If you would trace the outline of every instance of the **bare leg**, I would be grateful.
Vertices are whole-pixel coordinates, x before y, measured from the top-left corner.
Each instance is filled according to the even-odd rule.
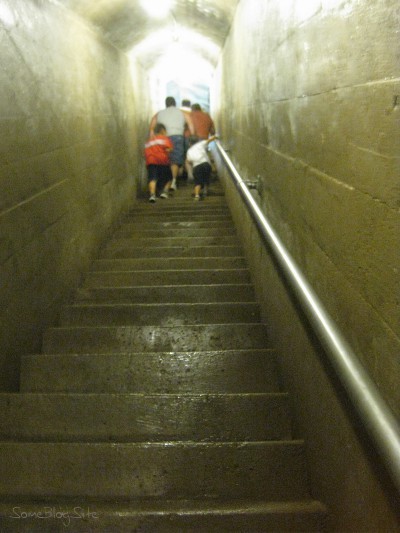
[[[176,190],[177,186],[177,184],[176,182],[179,170],[179,165],[175,164],[171,164],[172,182],[171,184],[167,184],[170,189],[175,190]]]
[[[199,200],[200,198],[201,185],[195,185],[194,190],[194,192],[195,200]]]
[[[155,180],[153,180],[149,182],[149,192],[150,196],[155,195],[156,193],[156,187],[157,181]]]
[[[194,179],[192,167],[191,162],[190,164],[188,160],[186,160],[185,163],[186,170],[188,177],[189,180],[193,180]]]
[[[156,201],[156,191],[157,181],[155,180],[151,180],[148,185],[149,191],[149,201],[153,203]]]

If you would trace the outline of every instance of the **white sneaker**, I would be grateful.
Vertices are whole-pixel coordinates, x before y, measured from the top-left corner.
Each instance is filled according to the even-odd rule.
[[[167,192],[164,192],[160,194],[160,198],[165,199],[169,198],[169,196]]]
[[[170,185],[170,190],[175,190],[173,191],[177,190],[177,184],[175,178],[172,182],[171,187]]]
[[[195,195],[194,199],[195,201],[199,201],[200,200],[200,196],[199,195]]]
[[[154,203],[156,202],[156,197],[155,195],[151,195],[149,199],[149,202]]]

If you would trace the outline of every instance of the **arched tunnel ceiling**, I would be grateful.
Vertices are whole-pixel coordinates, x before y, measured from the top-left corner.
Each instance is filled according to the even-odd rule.
[[[138,58],[145,68],[153,66],[162,55],[168,42],[164,40],[169,38],[171,42],[180,33],[186,35],[185,46],[199,54],[206,60],[215,65],[220,50],[228,34],[237,5],[240,0],[174,0],[171,10],[169,15],[159,19],[150,17],[143,7],[141,0],[57,0],[61,4],[77,13],[99,29],[108,40],[121,50],[127,52],[142,44]],[[195,34],[201,35],[211,46],[201,46],[201,40],[189,38]],[[151,35],[165,35],[163,39],[152,39]],[[146,0],[150,3],[154,0]]]

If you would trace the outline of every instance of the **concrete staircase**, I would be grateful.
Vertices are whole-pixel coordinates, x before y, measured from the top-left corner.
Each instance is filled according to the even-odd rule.
[[[322,531],[325,513],[324,506],[310,497],[302,441],[292,439],[287,393],[281,391],[275,365],[275,356],[260,318],[246,264],[218,183],[214,183],[208,200],[194,203],[188,186],[178,190],[175,197],[153,205],[141,200],[94,262],[73,304],[63,308],[60,325],[45,332],[42,354],[23,357],[20,394],[0,394],[0,532],[8,531],[139,532],[251,532]]]

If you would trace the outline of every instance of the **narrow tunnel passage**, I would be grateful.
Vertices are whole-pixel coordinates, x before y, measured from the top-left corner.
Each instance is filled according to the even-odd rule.
[[[102,245],[127,212],[138,208],[147,182],[142,152],[151,116],[164,106],[164,97],[174,90],[178,102],[185,97],[201,99],[204,107],[209,109],[223,142],[245,179],[257,183],[256,197],[333,316],[338,321],[395,413],[400,416],[399,313],[399,199],[398,101],[400,93],[398,51],[399,11],[395,0],[313,0],[308,2],[265,0],[176,0],[162,13],[168,3],[133,0],[0,0],[0,34],[2,53],[0,115],[1,120],[0,291],[1,300],[0,335],[0,388],[5,394],[19,391],[22,356],[41,353],[43,332],[57,324],[62,305],[69,301]],[[345,400],[336,398],[340,390],[284,286],[229,186],[226,197],[250,268],[258,302],[274,346],[280,345],[279,366],[293,405],[295,438],[305,439],[313,496],[329,506],[331,531],[390,531],[399,529],[399,517],[392,504],[398,499]],[[156,15],[145,10],[156,4]]]

